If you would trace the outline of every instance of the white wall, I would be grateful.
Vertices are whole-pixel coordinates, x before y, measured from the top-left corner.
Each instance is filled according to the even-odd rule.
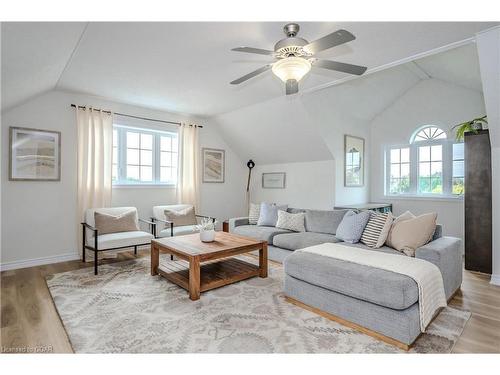
[[[313,162],[299,163],[273,164],[257,166],[252,170],[252,179],[250,193],[250,200],[255,203],[266,202],[272,202],[289,205],[289,207],[300,208],[327,209],[332,209],[334,205],[335,195],[335,163],[331,160]],[[262,173],[269,173],[272,172],[286,172],[286,180],[285,189],[262,189]]]
[[[50,91],[2,114],[2,233],[3,231],[1,262],[3,266],[9,263],[36,259],[74,257],[77,252],[76,173],[77,153],[76,127],[74,109],[70,108],[70,104],[89,105],[135,115],[175,121],[189,121],[204,125],[200,137],[201,147],[221,148],[226,150],[226,184],[201,184],[201,212],[215,216],[220,220],[230,217],[242,215],[245,211],[245,166],[206,120],[111,102],[97,98],[57,91]],[[8,130],[9,126],[18,126],[62,131],[61,182],[17,182],[8,181]],[[138,206],[141,216],[148,217],[154,204],[164,204],[175,203],[175,193],[171,188],[113,189],[113,205],[123,205]],[[224,204],[219,203],[222,196]]]
[[[448,132],[448,137],[454,137],[451,131],[451,127],[457,124],[476,117],[484,115],[485,111],[483,98],[480,92],[467,89],[435,79],[428,79],[422,81],[409,90],[373,120],[371,126],[371,201],[387,201],[393,203],[395,214],[399,214],[407,210],[419,214],[427,212],[438,212],[438,220],[443,226],[444,234],[463,238],[464,226],[463,200],[412,199],[401,199],[385,198],[384,193],[384,181],[385,177],[384,162],[384,150],[387,145],[408,144],[411,135],[418,127],[431,124],[436,125]]]

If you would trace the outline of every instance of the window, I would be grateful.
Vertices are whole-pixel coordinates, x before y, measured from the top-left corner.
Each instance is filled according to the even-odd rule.
[[[409,145],[404,145],[389,147],[386,153],[386,195],[415,196],[431,196],[442,197],[461,196],[464,191],[464,148],[463,143],[455,143],[447,139],[446,133],[441,129],[433,125],[420,128],[411,136]]]
[[[178,146],[177,133],[127,127],[119,125],[114,125],[113,134],[113,185],[129,185],[176,184],[177,178]]]
[[[410,149],[407,147],[403,148],[390,149],[390,194],[410,193]]]
[[[454,143],[453,146],[452,159],[453,163],[452,180],[452,195],[464,195],[464,143]]]

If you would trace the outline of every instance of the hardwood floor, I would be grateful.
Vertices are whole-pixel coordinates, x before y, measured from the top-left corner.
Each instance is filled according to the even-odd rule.
[[[8,271],[1,272],[1,351],[10,352],[25,348],[42,352],[71,353],[72,349],[65,331],[54,306],[45,282],[45,276],[56,273],[88,267],[92,267],[92,263],[83,264],[80,260]],[[468,322],[462,335],[456,344],[453,351],[457,353],[500,353],[500,287],[489,284],[489,276],[470,272],[464,270],[464,279],[461,290],[449,304],[454,307],[472,312],[472,317]],[[120,253],[117,259],[103,261],[105,263],[111,263],[134,258],[133,252]],[[139,251],[139,256],[149,256],[149,250]]]

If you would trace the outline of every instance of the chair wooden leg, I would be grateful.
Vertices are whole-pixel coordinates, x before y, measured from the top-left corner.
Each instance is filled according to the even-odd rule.
[[[98,252],[96,251],[94,251],[94,274],[97,275],[98,273]]]
[[[137,255],[137,246],[134,246],[134,255]]]
[[[82,262],[85,263],[86,261],[86,249],[87,248],[83,247],[82,256]]]

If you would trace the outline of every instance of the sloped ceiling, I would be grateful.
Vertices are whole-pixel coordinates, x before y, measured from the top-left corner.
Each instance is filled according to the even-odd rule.
[[[1,42],[1,73],[2,83],[1,94],[2,102],[1,109],[8,108],[18,104],[31,97],[54,88],[63,72],[68,61],[85,27],[85,23],[57,23],[43,22],[41,23],[2,23]]]
[[[2,23],[2,111],[45,90],[55,88],[100,96],[112,100],[146,107],[207,117],[275,98],[284,96],[283,84],[269,72],[237,87],[229,85],[230,81],[260,67],[270,60],[264,56],[230,52],[231,48],[243,45],[272,49],[275,42],[283,37],[282,28],[285,22],[191,23],[117,23]],[[374,68],[474,36],[476,32],[490,27],[498,23],[410,23],[376,23],[372,22],[330,23],[306,23],[301,23],[301,36],[311,41],[342,27],[354,33],[358,38],[351,43],[322,52],[320,56],[344,62],[365,65],[369,68]],[[316,69],[314,73],[307,76],[301,84],[302,89],[309,89],[346,77],[345,74]]]
[[[436,79],[454,85],[476,91],[481,91],[481,80],[479,74],[479,65],[475,44],[473,43],[461,47],[392,68],[381,71],[317,91],[284,98],[279,98],[250,106],[214,117],[213,122],[219,126],[228,143],[236,145],[234,149],[242,160],[255,159],[261,164],[322,160],[336,158],[342,155],[343,134],[348,134],[365,136],[369,135],[371,121],[399,98],[423,80]]]

